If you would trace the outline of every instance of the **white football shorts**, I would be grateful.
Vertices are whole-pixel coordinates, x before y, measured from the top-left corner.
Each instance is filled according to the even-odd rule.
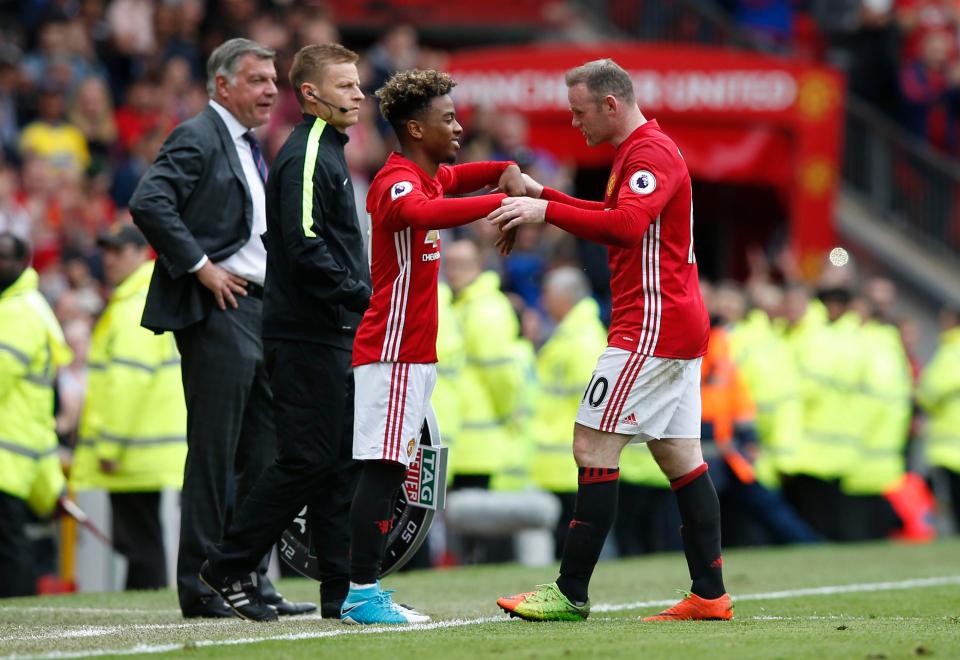
[[[383,460],[397,462],[407,466],[416,454],[421,429],[436,381],[437,375],[435,364],[395,363],[378,362],[359,366],[354,369],[355,389],[353,457],[358,460]]]
[[[701,422],[700,374],[702,358],[686,360],[645,356],[618,348],[608,347],[600,357],[590,382],[587,387],[579,408],[576,421],[583,426],[603,431],[633,436],[632,442],[643,442],[664,438],[701,438]]]

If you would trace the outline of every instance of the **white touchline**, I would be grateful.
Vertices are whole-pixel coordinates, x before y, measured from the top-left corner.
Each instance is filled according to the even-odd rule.
[[[55,638],[102,637],[128,633],[132,631],[153,631],[195,629],[202,628],[227,631],[232,628],[249,630],[249,623],[236,618],[231,619],[205,619],[175,623],[96,625],[74,625],[67,629],[61,624],[46,626],[42,626],[45,630],[16,637],[4,637],[2,641],[30,641]],[[296,621],[318,621],[323,619],[319,613],[297,616]],[[109,612],[126,613],[122,610],[104,610]],[[21,608],[25,609],[40,609],[38,608]]]
[[[747,601],[764,600],[774,600],[810,596],[832,595],[850,593],[894,590],[951,585],[960,585],[960,576],[944,576],[942,577],[921,578],[890,582],[884,582],[829,586],[797,589],[753,594],[733,595],[734,603]],[[614,605],[600,604],[591,608],[591,612],[609,612],[671,605],[675,603],[676,599],[659,601],[640,601],[631,603]]]
[[[121,608],[108,608],[76,607],[70,606],[66,607],[44,606],[28,607],[16,606],[0,606],[0,612],[9,611],[21,612],[28,611],[32,612],[55,613],[106,614],[114,613],[119,614],[179,614],[180,610],[176,608],[143,609]]]
[[[457,619],[402,626],[378,626],[298,633],[246,638],[190,641],[188,645],[192,647],[208,647],[252,644],[271,641],[293,641],[336,637],[345,635],[368,634],[393,634],[434,630],[492,623],[506,623],[516,621],[500,616],[469,619]],[[837,585],[741,595],[734,597],[734,602],[772,600],[810,596],[820,596],[864,592],[899,590],[950,585],[960,585],[960,575],[883,582]],[[183,650],[185,642],[151,645],[146,644],[120,649],[100,649],[81,651],[57,651],[33,655],[16,655],[0,656],[0,660],[79,658],[118,655],[152,654]],[[675,603],[676,599],[669,600],[641,601],[623,604],[599,604],[591,608],[591,612],[610,612],[666,606]],[[189,624],[138,624],[137,628],[185,626]],[[21,611],[40,608],[18,608]]]

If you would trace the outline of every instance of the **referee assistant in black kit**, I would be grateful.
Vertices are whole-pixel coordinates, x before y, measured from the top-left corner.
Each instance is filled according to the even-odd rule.
[[[275,462],[266,469],[239,508],[221,543],[208,549],[208,560],[200,570],[200,580],[218,592],[240,617],[253,620],[274,620],[278,615],[261,599],[257,586],[256,564],[304,504],[309,504],[322,575],[322,611],[325,616],[337,616],[348,586],[349,507],[356,478],[352,457],[353,383],[351,363],[353,337],[371,293],[369,272],[344,153],[345,130],[357,122],[362,95],[356,66],[357,54],[336,44],[307,46],[296,54],[290,73],[290,81],[304,112],[304,121],[295,128],[277,156],[267,183],[267,232],[264,237],[267,253],[263,330],[265,357],[273,391],[279,450]]]

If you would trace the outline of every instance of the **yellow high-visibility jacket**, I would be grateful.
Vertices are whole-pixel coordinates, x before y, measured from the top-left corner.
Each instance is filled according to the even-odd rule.
[[[532,343],[527,338],[516,338],[514,342],[514,355],[517,367],[523,376],[517,394],[517,402],[513,416],[507,421],[507,430],[510,441],[510,450],[505,454],[503,465],[492,481],[492,489],[503,491],[514,491],[526,489],[533,485],[531,472],[534,450],[532,431],[532,418],[539,395],[539,386],[536,373],[536,354]]]
[[[577,469],[572,450],[574,424],[579,406],[598,359],[606,347],[607,331],[600,319],[599,305],[591,298],[585,298],[577,303],[558,324],[553,334],[540,350],[537,360],[537,373],[540,385],[540,393],[533,417],[532,432],[535,448],[531,472],[535,483],[546,490],[559,493],[577,491]]]
[[[14,283],[0,294],[0,417],[0,492],[25,500],[38,515],[49,515],[65,487],[65,480],[57,452],[57,440],[54,424],[54,381],[57,368],[72,361],[72,354],[65,342],[61,328],[48,304],[38,290],[38,273],[29,267]]]
[[[860,318],[855,312],[849,312],[832,323],[812,323],[791,332],[788,337],[800,374],[800,388],[803,405],[803,435],[796,452],[785,472],[792,474],[805,474],[826,480],[837,479],[849,471],[860,455],[860,447],[864,424],[862,415],[863,401],[862,387],[864,368],[863,346],[860,337]]]
[[[899,331],[895,326],[869,321],[860,328],[859,341],[863,354],[862,405],[859,413],[862,417],[863,425],[858,458],[842,476],[841,489],[849,495],[882,495],[900,483],[905,473],[904,451],[908,437],[911,412],[911,398],[912,382],[909,364]]]
[[[929,415],[925,432],[927,461],[931,464],[960,474],[960,327],[955,327],[942,333],[937,351],[922,373],[917,396],[919,402]]]
[[[800,394],[799,373],[790,347],[762,310],[753,310],[730,331],[730,345],[733,359],[746,381],[756,407],[756,427],[762,450],[754,466],[758,480],[770,487],[778,485],[778,472],[790,472],[790,462],[794,457],[802,437],[803,408]]]
[[[117,287],[94,329],[88,359],[88,389],[80,425],[79,440],[70,477],[71,486],[77,490],[99,488],[115,492],[154,491],[167,487],[180,488],[182,481],[186,450],[186,411],[182,386],[179,355],[172,334],[156,335],[139,325],[154,264],[151,260],[144,264]],[[117,470],[111,474],[100,470],[100,459],[119,462]]]
[[[441,282],[438,287],[437,381],[431,397],[431,402],[436,415],[443,444],[448,447],[451,454],[456,452],[462,423],[460,410],[462,405],[458,384],[466,361],[463,336],[457,319],[452,307],[452,293],[448,285]],[[452,471],[448,470],[448,480],[452,478]]]
[[[450,451],[450,470],[452,474],[496,475],[504,466],[505,453],[512,450],[508,423],[515,415],[523,379],[522,369],[517,363],[515,347],[519,324],[510,302],[500,290],[500,278],[495,272],[483,273],[455,297],[453,307],[463,334],[466,361],[458,383],[461,405],[461,426],[455,449]]]

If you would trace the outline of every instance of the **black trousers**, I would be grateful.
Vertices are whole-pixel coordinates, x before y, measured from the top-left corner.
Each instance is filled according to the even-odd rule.
[[[149,492],[110,492],[112,515],[112,536],[115,547],[128,561],[125,589],[130,590],[155,589],[167,588],[166,557],[163,542],[160,508],[161,493],[156,491]]]
[[[681,524],[679,509],[673,492],[668,488],[651,487],[627,482],[621,479],[619,485],[619,495],[617,517],[613,529],[619,552],[623,556],[628,556],[682,549],[682,544],[679,531]]]
[[[234,577],[250,572],[305,504],[309,506],[311,528],[320,568],[324,593],[335,581],[347,585],[349,573],[349,509],[356,483],[358,464],[352,460],[354,391],[350,351],[311,342],[265,340],[266,359],[273,392],[278,445],[277,455],[240,505],[220,544],[212,548],[208,555],[213,573],[221,577]]]
[[[25,501],[0,490],[0,598],[36,595],[36,583],[30,545],[25,531],[29,510]]]
[[[237,297],[239,308],[224,311],[214,308],[205,320],[174,333],[182,361],[182,374],[187,410],[187,452],[181,501],[181,523],[177,572],[177,585],[181,609],[185,611],[199,606],[212,592],[199,581],[198,573],[208,547],[220,541],[233,506],[244,499],[261,473],[275,456],[276,440],[269,383],[264,363],[260,332],[262,302],[252,297]]]

